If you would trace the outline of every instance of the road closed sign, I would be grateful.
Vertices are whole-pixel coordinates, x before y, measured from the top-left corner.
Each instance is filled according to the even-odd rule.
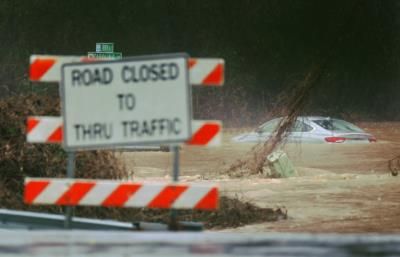
[[[191,95],[188,76],[187,61],[189,57],[185,54],[175,54],[171,55],[164,55],[148,56],[112,61],[64,64],[62,68],[62,79],[61,83],[64,138],[64,147],[68,150],[111,148],[123,145],[170,144],[183,142],[189,139],[191,135]]]

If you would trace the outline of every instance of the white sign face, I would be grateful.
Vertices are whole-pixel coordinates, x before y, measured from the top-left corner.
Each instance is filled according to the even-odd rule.
[[[122,145],[169,144],[184,142],[191,136],[191,94],[188,82],[187,54],[182,54],[149,56],[107,62],[100,62],[67,64],[62,67],[62,79],[61,83],[62,101],[62,111],[64,122],[64,146],[67,150],[111,148]]]

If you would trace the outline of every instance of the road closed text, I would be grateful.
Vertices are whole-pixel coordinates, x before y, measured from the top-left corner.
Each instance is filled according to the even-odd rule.
[[[90,86],[111,86],[115,80],[116,76],[120,76],[120,80],[122,83],[129,84],[163,81],[172,81],[177,79],[181,73],[178,64],[173,62],[160,62],[162,63],[122,65],[119,74],[114,74],[117,72],[109,67],[97,68],[73,69],[70,74],[73,87]]]

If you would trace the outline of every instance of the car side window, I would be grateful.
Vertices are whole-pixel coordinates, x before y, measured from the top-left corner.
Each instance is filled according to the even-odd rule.
[[[297,120],[291,130],[291,132],[308,132],[312,130],[313,128],[309,125],[301,121]]]
[[[342,120],[334,119],[326,119],[324,120],[315,120],[314,122],[323,128],[332,131],[350,132],[354,132],[363,133],[364,131],[355,125],[351,123]]]

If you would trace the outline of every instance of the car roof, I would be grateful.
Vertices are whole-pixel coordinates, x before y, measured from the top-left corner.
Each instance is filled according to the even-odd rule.
[[[299,116],[298,115],[297,120],[308,120],[312,121],[319,120],[336,119],[328,116]],[[284,118],[282,117],[279,117],[269,120],[266,122],[264,123],[267,123],[273,120],[280,119]]]
[[[299,116],[298,119],[308,119],[312,121],[317,120],[333,119],[332,117],[324,116]]]
[[[317,120],[321,120],[336,119],[328,116],[299,116],[298,115],[297,120],[304,120],[312,122]],[[281,119],[284,117],[278,117],[273,119],[266,121],[268,122],[263,123],[262,125],[270,122],[277,119]]]

